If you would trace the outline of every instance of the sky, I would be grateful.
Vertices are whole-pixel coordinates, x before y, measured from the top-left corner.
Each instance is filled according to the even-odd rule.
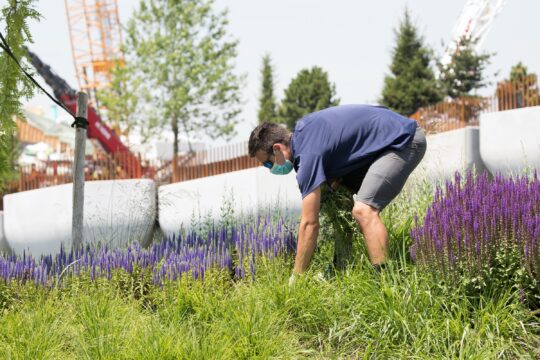
[[[336,85],[336,92],[342,103],[377,103],[387,74],[395,41],[395,30],[403,16],[405,8],[409,9],[413,21],[427,44],[440,54],[443,49],[442,44],[450,40],[451,33],[466,0],[383,0],[375,1],[355,0],[216,0],[216,9],[228,9],[229,33],[239,42],[236,72],[246,75],[246,83],[243,89],[244,104],[241,123],[237,126],[237,135],[231,142],[246,141],[257,122],[258,100],[261,80],[260,73],[263,54],[270,53],[275,71],[275,94],[278,100],[282,99],[284,90],[299,71],[314,66],[319,66],[328,72],[330,80]],[[508,0],[502,11],[495,20],[481,50],[495,53],[487,70],[492,81],[507,77],[512,66],[521,61],[533,72],[540,72],[540,32],[538,26],[540,18],[540,0]],[[29,47],[73,87],[78,88],[72,57],[64,0],[38,0],[37,9],[44,18],[39,22],[30,23],[30,29],[35,42]],[[138,0],[118,0],[120,21],[125,25],[139,2]],[[50,101],[43,95],[37,95],[25,104],[30,107],[42,107],[46,114],[52,113]],[[494,85],[483,91],[493,91]],[[223,144],[218,140],[215,145]],[[0,0],[2,7],[5,0]]]

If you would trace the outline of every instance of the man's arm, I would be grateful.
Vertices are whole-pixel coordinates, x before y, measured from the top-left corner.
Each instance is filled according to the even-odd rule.
[[[319,217],[320,205],[321,191],[320,187],[318,187],[303,199],[302,205],[301,220],[299,228],[297,251],[295,260],[294,273],[299,274],[303,273],[308,268],[316,246],[319,229]]]

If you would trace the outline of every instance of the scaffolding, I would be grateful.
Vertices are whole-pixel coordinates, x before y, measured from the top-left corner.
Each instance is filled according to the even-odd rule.
[[[118,13],[117,0],[65,0],[65,5],[68,22],[74,64],[80,90],[85,90],[95,98],[95,91],[105,87],[111,82],[111,71],[118,64],[123,65],[124,61],[121,51],[122,37]]]

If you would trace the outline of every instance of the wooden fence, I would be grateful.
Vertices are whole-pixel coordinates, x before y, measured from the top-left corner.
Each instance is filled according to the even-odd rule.
[[[534,75],[525,77],[519,81],[509,82],[507,81],[498,83],[495,94],[489,97],[463,97],[421,108],[410,117],[419,122],[426,132],[431,134],[446,131],[462,128],[469,125],[478,125],[479,118],[480,114],[490,112],[501,111],[540,105],[540,96],[537,76]]]
[[[137,158],[127,153],[119,153],[111,155],[102,154],[85,158],[85,178],[87,181],[96,180],[131,179],[138,178],[150,177],[151,169],[148,167],[136,166],[137,161],[141,163],[140,154]],[[59,159],[51,159],[37,164],[25,165],[19,166],[19,176],[16,185],[20,191],[29,190],[44,187],[63,184],[72,182],[73,156],[66,156]],[[11,188],[15,184],[10,184]],[[120,166],[124,164],[129,166]]]
[[[258,161],[247,156],[247,142],[231,144],[207,150],[177,155],[173,161],[144,161],[140,155],[133,157],[129,152],[112,155],[103,154],[86,158],[85,174],[86,180],[102,180],[148,178],[153,179],[159,184],[164,184],[195,179],[259,166]],[[477,125],[480,113],[506,110],[540,105],[539,85],[536,76],[529,76],[517,82],[502,82],[498,84],[494,95],[490,97],[474,97],[460,98],[419,109],[411,118],[417,120],[427,133],[434,133],[456,129],[469,125]],[[5,185],[4,194],[14,192],[28,190],[72,182],[73,159],[69,156],[61,159],[50,160],[37,165],[20,166],[18,180]],[[0,195],[0,210],[2,204]]]
[[[189,180],[226,173],[234,171],[242,170],[256,167],[261,165],[258,161],[246,155],[235,157],[229,159],[215,162],[190,165],[178,167],[177,168],[172,182],[177,182]]]
[[[121,153],[109,155],[103,154],[87,157],[85,161],[85,177],[86,181],[97,180],[132,179],[145,178],[153,179],[159,184],[164,184],[188,180],[256,167],[259,163],[247,155],[247,143],[243,142],[239,144],[230,144],[208,150],[183,154],[175,157],[175,161],[149,161],[143,160],[140,154],[134,157],[128,153]],[[18,180],[5,184],[4,194],[64,184],[72,182],[73,156],[66,156],[59,159],[53,159],[36,164],[19,166]],[[135,166],[134,162],[138,162],[139,166]],[[124,166],[120,164],[127,164],[130,166]]]

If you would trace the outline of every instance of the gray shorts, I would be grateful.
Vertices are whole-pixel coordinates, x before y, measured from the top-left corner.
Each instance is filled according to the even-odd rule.
[[[425,154],[427,145],[425,136],[423,130],[418,126],[416,132],[412,141],[408,143],[404,149],[399,151],[393,150],[386,151],[379,155],[369,167],[357,193],[353,196],[354,202],[358,201],[371,206],[380,211],[381,211],[397,196],[402,189],[408,177],[420,162]]]

